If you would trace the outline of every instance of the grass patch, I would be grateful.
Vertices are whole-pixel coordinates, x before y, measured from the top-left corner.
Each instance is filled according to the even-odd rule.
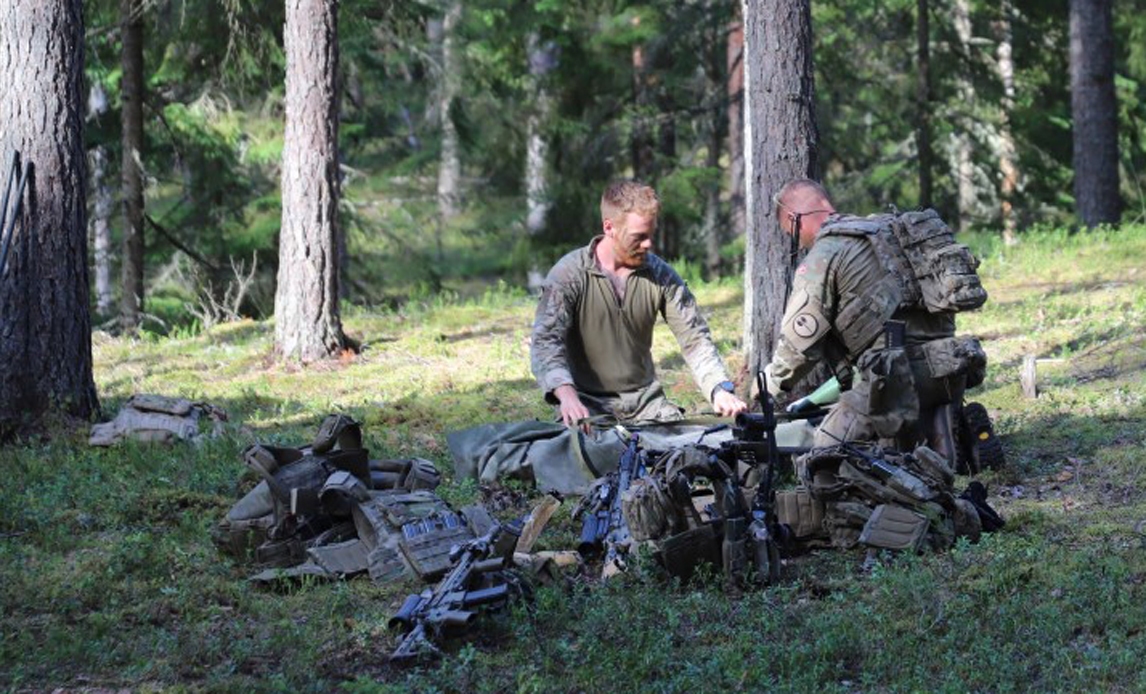
[[[991,359],[987,380],[971,395],[990,409],[1009,456],[1010,468],[983,476],[1008,524],[1006,531],[940,556],[884,557],[872,573],[860,573],[860,555],[823,551],[789,562],[781,586],[729,596],[714,576],[683,586],[632,576],[603,587],[577,580],[539,590],[535,602],[483,620],[471,639],[452,643],[444,660],[412,670],[391,670],[385,656],[396,641],[384,624],[413,584],[378,587],[365,580],[261,590],[246,583],[247,568],[217,555],[208,528],[252,481],[244,476],[238,453],[253,440],[291,444],[305,441],[327,411],[345,410],[365,423],[366,444],[375,456],[419,455],[433,459],[447,472],[442,494],[454,504],[496,499],[507,515],[526,509],[536,493],[517,484],[491,491],[451,477],[444,432],[485,422],[551,416],[528,372],[529,330],[535,303],[521,292],[500,284],[468,298],[429,296],[388,309],[345,308],[346,327],[366,348],[356,358],[302,370],[272,363],[273,323],[246,321],[173,337],[126,340],[95,334],[93,341],[97,385],[108,417],[135,391],[205,399],[231,413],[227,436],[197,446],[90,449],[80,433],[0,449],[6,479],[0,491],[0,682],[6,688],[104,687],[323,691],[492,690],[597,690],[626,685],[668,691],[704,689],[795,690],[1140,690],[1146,688],[1146,554],[1143,550],[1146,509],[1146,341],[1146,226],[1084,234],[1047,230],[1027,234],[1018,248],[1005,248],[988,235],[969,236],[992,300],[982,311],[960,318],[960,331],[981,335]],[[737,366],[743,288],[737,280],[692,284],[730,366]],[[669,395],[690,409],[706,408],[667,328],[654,337],[654,356]],[[1017,368],[1026,353],[1055,361],[1040,362],[1042,398],[1022,399]],[[542,541],[545,548],[567,548],[576,532],[565,513]]]

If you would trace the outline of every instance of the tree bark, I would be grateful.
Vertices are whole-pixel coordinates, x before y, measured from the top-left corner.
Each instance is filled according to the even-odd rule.
[[[1077,216],[1086,227],[1119,222],[1121,210],[1117,132],[1117,108],[1114,80],[1114,41],[1112,23],[1112,0],[1070,0],[1070,63],[1072,102],[1074,190]]]
[[[108,152],[104,146],[92,148],[90,155],[91,165],[90,171],[91,189],[94,198],[91,223],[91,233],[93,248],[93,260],[97,315],[108,316],[113,309],[113,296],[111,272],[111,242],[110,219],[114,203],[107,179]],[[87,121],[99,120],[108,110],[107,95],[102,85],[97,81],[91,85],[89,92]]]
[[[526,160],[525,183],[527,208],[526,225],[528,233],[533,237],[545,229],[547,215],[551,206],[548,177],[548,142],[543,131],[551,116],[552,101],[547,82],[547,75],[556,65],[556,48],[554,44],[541,42],[535,30],[527,35],[527,49],[531,90],[533,94],[533,104],[528,116],[526,126]]]
[[[930,121],[931,115],[930,45],[929,36],[929,0],[917,0],[917,112],[916,131],[917,159],[919,175],[919,205],[926,208],[932,206],[932,164],[934,156],[932,150]]]
[[[460,57],[456,43],[457,26],[461,18],[462,6],[460,0],[450,0],[442,23],[441,38],[442,72],[439,93],[439,107],[441,119],[441,150],[437,192],[439,213],[444,221],[458,216],[460,209],[461,162],[458,136],[452,115],[460,84]]]
[[[968,230],[978,208],[974,163],[974,143],[971,133],[971,110],[977,100],[974,85],[969,75],[972,37],[972,26],[969,0],[954,0],[952,6],[952,19],[963,64],[962,69],[956,69],[956,92],[959,97],[959,114],[954,140],[957,187],[958,227],[960,231]]]
[[[732,236],[739,236],[745,233],[746,225],[745,202],[745,178],[743,137],[744,133],[743,116],[744,55],[743,57],[744,32],[739,3],[737,3],[735,23],[731,26],[728,35],[726,51],[727,65],[729,180],[730,201],[729,206],[729,228]]]
[[[282,224],[279,247],[279,268],[275,303],[277,352],[285,359],[310,362],[334,355],[346,346],[339,313],[338,228],[337,212],[339,197],[337,140],[338,124],[337,75],[338,71],[337,0],[287,0],[284,39],[286,59],[286,117],[282,172]]]
[[[1011,124],[1015,98],[1014,65],[1012,53],[1011,0],[1001,0],[1001,18],[998,26],[999,38],[997,53],[997,61],[999,76],[1003,89],[1001,109],[999,148],[1000,190],[1003,237],[1005,246],[1014,246],[1017,242],[1016,232],[1017,228],[1013,205],[1018,183],[1019,173],[1017,162],[1017,151]]]
[[[11,150],[18,150],[33,167],[24,195],[21,216],[4,275],[0,275],[0,436],[8,436],[50,409],[86,419],[99,410],[92,372],[86,232],[85,156],[82,138],[83,102],[83,29],[81,0],[9,0],[0,9],[0,116],[0,151],[6,166]]]
[[[643,44],[636,43],[631,50],[632,84],[632,99],[634,106],[634,113],[631,130],[630,146],[632,163],[633,178],[647,183],[651,181],[654,160],[652,128],[648,122],[648,115],[651,110],[649,89],[646,83],[646,58]],[[635,26],[639,26],[641,20],[640,16],[634,16],[630,22]]]
[[[784,310],[784,302],[792,270],[788,258],[790,240],[779,228],[771,198],[792,177],[816,178],[818,141],[814,110],[814,83],[810,0],[744,0],[744,124],[747,229],[745,271],[744,344],[748,374],[753,375],[770,361]]]
[[[143,73],[143,0],[121,0],[122,79],[121,83],[122,125],[122,174],[124,219],[122,265],[121,323],[125,332],[138,329],[143,304],[144,290],[143,266],[144,262],[144,188],[142,167],[144,78]]]

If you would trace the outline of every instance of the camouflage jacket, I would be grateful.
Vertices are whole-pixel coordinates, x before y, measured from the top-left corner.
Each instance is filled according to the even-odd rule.
[[[686,283],[662,258],[650,253],[644,264],[628,277],[623,301],[619,301],[611,281],[595,260],[595,247],[602,237],[597,237],[587,246],[568,253],[550,271],[543,286],[532,331],[531,368],[548,401],[555,404],[554,389],[563,384],[571,384],[580,392],[606,396],[639,390],[655,382],[656,376],[651,350],[656,316],[663,316],[680,345],[685,360],[706,398],[710,398],[715,387],[728,377],[709,330]]]
[[[954,335],[954,316],[950,314],[931,314],[920,308],[903,309],[897,306],[898,296],[879,292],[890,285],[885,280],[889,272],[878,258],[869,241],[855,236],[827,235],[821,233],[794,274],[791,294],[783,317],[780,336],[771,362],[765,369],[769,391],[774,395],[789,390],[820,361],[827,359],[844,386],[850,381],[851,369],[859,355],[873,343],[869,338],[865,344],[849,344],[848,336],[857,334],[872,335],[879,332],[884,320],[893,317],[906,323],[906,344],[915,345]],[[879,325],[867,330],[859,325],[865,321],[878,321]]]

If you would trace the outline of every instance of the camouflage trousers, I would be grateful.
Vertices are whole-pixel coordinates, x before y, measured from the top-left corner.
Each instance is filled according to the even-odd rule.
[[[607,395],[596,395],[578,391],[579,397],[592,416],[611,415],[621,423],[634,422],[671,422],[683,419],[683,410],[668,400],[661,385],[657,380],[645,387],[634,391]],[[561,421],[560,409],[555,407],[555,420]]]

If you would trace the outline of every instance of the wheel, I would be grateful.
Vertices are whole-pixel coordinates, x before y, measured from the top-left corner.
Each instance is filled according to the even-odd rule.
[[[1001,442],[995,433],[986,409],[981,403],[971,402],[963,407],[961,415],[962,435],[970,454],[969,467],[977,471],[986,468],[997,470],[1005,466],[1005,455]]]

